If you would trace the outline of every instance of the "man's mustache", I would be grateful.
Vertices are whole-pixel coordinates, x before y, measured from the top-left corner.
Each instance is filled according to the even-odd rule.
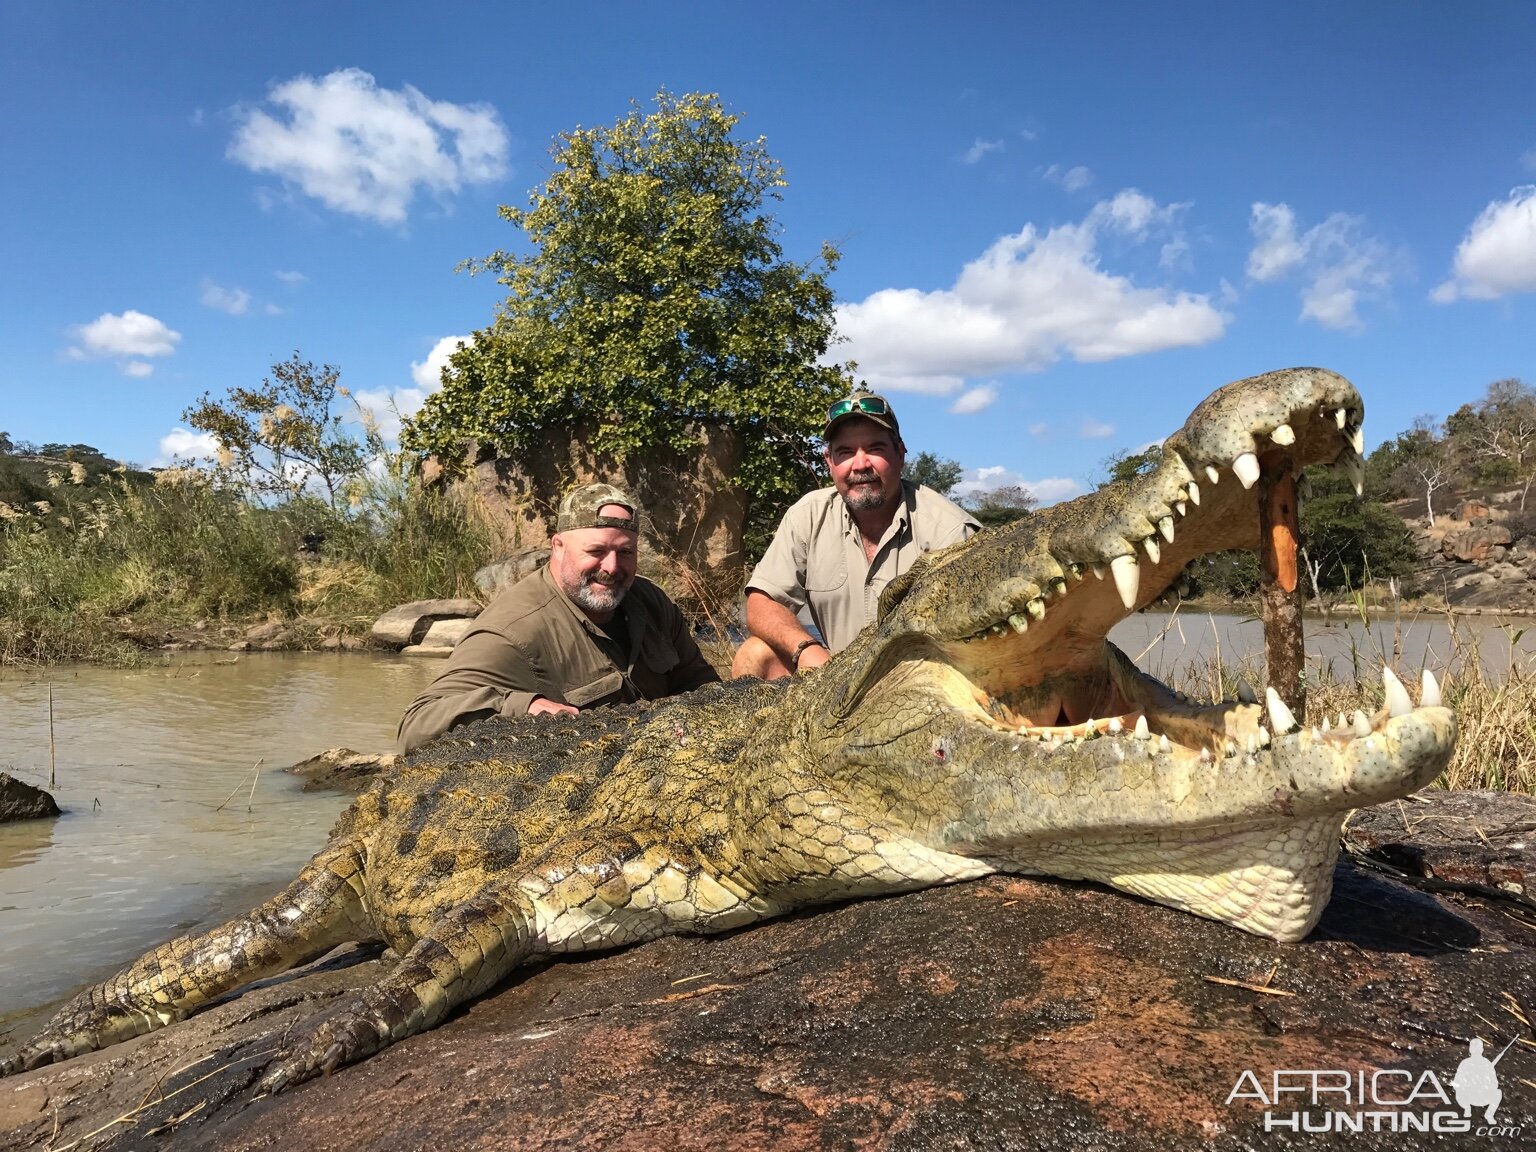
[[[864,472],[854,472],[849,474],[847,483],[851,484],[857,484],[878,482],[880,478],[878,473],[872,469]]]

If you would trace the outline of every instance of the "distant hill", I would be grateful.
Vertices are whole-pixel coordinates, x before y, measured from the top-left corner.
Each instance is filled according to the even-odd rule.
[[[0,431],[0,502],[19,505],[54,499],[58,491],[48,485],[49,473],[55,473],[60,479],[59,488],[79,490],[90,487],[103,475],[121,466],[121,462],[107,456],[91,445],[51,443],[36,445],[23,441],[15,441],[6,433]],[[125,475],[133,482],[151,482],[152,474],[142,470],[130,468]]]

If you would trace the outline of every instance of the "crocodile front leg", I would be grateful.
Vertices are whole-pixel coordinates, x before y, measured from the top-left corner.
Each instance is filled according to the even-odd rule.
[[[83,992],[61,1010],[32,1042],[0,1063],[0,1076],[30,1070],[114,1044],[181,1020],[206,1003],[238,987],[304,963],[347,941],[377,939],[362,905],[362,861],[355,846],[346,844],[317,856],[283,892],[256,909],[205,934],[182,936],[148,953],[118,975]]]
[[[484,890],[462,903],[446,905],[390,973],[340,1008],[316,1018],[284,1059],[261,1080],[260,1089],[275,1093],[320,1074],[363,1059],[396,1042],[436,1026],[458,1005],[484,994],[533,955],[606,950],[680,931],[722,932],[771,912],[774,908],[708,867],[694,854],[678,850],[653,834],[616,832],[597,840],[563,841],[551,846],[527,875]]]

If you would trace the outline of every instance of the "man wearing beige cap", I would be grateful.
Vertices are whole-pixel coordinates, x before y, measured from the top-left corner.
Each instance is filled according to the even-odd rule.
[[[847,645],[876,615],[880,594],[889,582],[909,569],[921,554],[964,540],[980,526],[968,513],[932,490],[901,479],[906,453],[895,412],[884,397],[861,389],[830,407],[824,433],[824,456],[834,487],[809,493],[790,508],[747,585],[745,618],[749,635],[736,654],[732,675],[773,679],[821,665]],[[807,609],[819,635],[813,635],[798,618]]]
[[[455,648],[444,670],[408,708],[399,727],[400,748],[405,752],[455,727],[486,717],[573,713],[588,707],[669,696],[720,680],[701,653],[676,605],[654,584],[636,575],[640,507],[632,497],[613,485],[597,483],[571,489],[560,502],[549,564],[496,597]]]

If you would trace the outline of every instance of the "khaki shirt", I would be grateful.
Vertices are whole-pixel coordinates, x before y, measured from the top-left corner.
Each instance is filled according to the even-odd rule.
[[[845,649],[865,626],[876,618],[880,594],[893,579],[909,570],[921,554],[964,540],[981,526],[967,512],[932,490],[902,481],[902,501],[871,562],[867,561],[859,529],[840,494],[833,488],[817,490],[801,498],[786,514],[746,587],[761,591],[796,613],[808,606],[812,621],[833,653]]]
[[[558,589],[546,566],[497,596],[455,648],[443,672],[409,705],[397,733],[401,750],[408,751],[454,727],[494,715],[523,716],[537,695],[580,708],[670,696],[718,681],[720,677],[702,655],[676,605],[652,583],[638,576],[621,604],[628,628],[627,652]]]

